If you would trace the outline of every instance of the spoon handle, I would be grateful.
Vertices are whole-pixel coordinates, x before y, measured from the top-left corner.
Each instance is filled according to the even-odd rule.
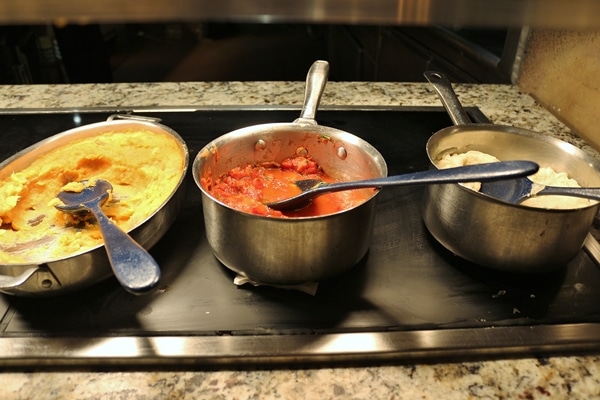
[[[159,266],[150,254],[140,245],[134,241],[131,237],[108,218],[101,209],[100,205],[97,201],[92,204],[88,204],[89,209],[94,215],[98,221],[105,244],[105,246],[114,274],[124,288],[129,292],[136,295],[142,294],[154,288],[158,283],[161,275]]]
[[[505,161],[501,162],[487,163],[443,169],[422,171],[393,176],[350,182],[338,182],[327,185],[323,187],[324,190],[335,191],[340,191],[355,188],[360,188],[394,186],[426,184],[436,184],[466,182],[485,182],[489,181],[527,176],[537,172],[539,167],[536,163],[528,161]]]
[[[531,194],[535,196],[546,195],[561,195],[574,197],[578,197],[596,200],[600,200],[600,188],[591,188],[569,187],[564,187],[546,186],[541,190],[537,192]]]

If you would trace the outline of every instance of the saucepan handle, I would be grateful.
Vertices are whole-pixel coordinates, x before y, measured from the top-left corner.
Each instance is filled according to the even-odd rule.
[[[111,114],[107,119],[107,121],[112,121],[116,119],[121,119],[139,121],[154,123],[160,123],[162,120],[159,118],[145,116],[128,114]]]
[[[304,102],[300,117],[293,122],[298,123],[316,124],[315,118],[318,107],[328,79],[329,69],[329,64],[327,61],[317,60],[312,65],[307,75]]]
[[[39,268],[41,267],[35,266],[25,270],[24,272],[17,276],[0,275],[0,290],[6,290],[13,289],[20,286],[28,280],[28,279],[41,269]]]
[[[425,78],[430,82],[438,94],[441,102],[449,115],[454,125],[463,125],[470,124],[471,120],[460,102],[453,88],[451,83],[446,76],[442,73],[434,71],[426,71],[424,74]]]

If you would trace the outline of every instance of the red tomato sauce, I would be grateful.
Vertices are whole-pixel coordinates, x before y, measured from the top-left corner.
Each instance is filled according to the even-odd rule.
[[[325,173],[313,159],[301,156],[283,160],[281,164],[271,163],[260,165],[247,165],[234,168],[215,179],[204,177],[201,182],[207,192],[222,202],[235,209],[256,215],[278,217],[304,217],[328,215],[353,207],[364,202],[372,196],[374,189],[351,190],[325,194],[317,197],[307,206],[301,209],[292,211],[280,211],[269,208],[266,203],[291,197],[302,192],[293,182],[303,179],[320,179],[327,182],[337,181]]]

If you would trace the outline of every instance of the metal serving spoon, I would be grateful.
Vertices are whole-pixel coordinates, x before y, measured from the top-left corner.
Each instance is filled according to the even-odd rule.
[[[298,180],[294,183],[303,191],[299,194],[288,199],[265,203],[269,207],[279,210],[297,210],[307,205],[316,197],[326,193],[362,188],[392,186],[470,182],[478,181],[483,182],[502,179],[521,177],[535,173],[540,168],[536,163],[528,161],[507,161],[450,168],[446,169],[422,171],[393,176],[358,181],[327,183],[317,179]]]
[[[486,182],[481,185],[480,192],[484,193],[497,199],[512,203],[518,204],[526,200],[531,197],[546,195],[555,195],[568,196],[600,200],[600,188],[589,188],[567,187],[547,186],[533,182],[527,177],[494,182]]]
[[[105,215],[101,208],[102,204],[108,199],[112,186],[108,181],[99,179],[91,184],[83,182],[84,188],[81,192],[61,191],[57,196],[65,205],[54,205],[58,209],[65,212],[74,213],[87,210],[93,214],[98,222],[104,241],[109,260],[114,274],[123,287],[129,292],[136,295],[146,293],[157,285],[161,275],[159,266],[151,255]]]

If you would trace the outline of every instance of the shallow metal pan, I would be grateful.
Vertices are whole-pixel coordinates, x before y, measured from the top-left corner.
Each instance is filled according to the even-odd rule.
[[[155,212],[128,233],[146,249],[151,248],[167,231],[177,216],[184,194],[183,182],[188,167],[189,157],[187,146],[182,138],[170,128],[161,124],[157,120],[138,116],[113,115],[107,121],[85,125],[59,133],[39,142],[20,151],[0,164],[0,178],[15,171],[21,170],[42,154],[62,146],[71,141],[117,130],[142,129],[170,135],[176,139],[180,146],[184,161],[179,182],[176,188]],[[18,263],[14,264],[6,263],[0,265],[0,292],[13,295],[26,296],[49,296],[67,293],[86,287],[112,276],[112,272],[103,244],[94,248],[59,259],[48,259],[41,263],[29,264]],[[26,246],[35,244],[20,244]]]

